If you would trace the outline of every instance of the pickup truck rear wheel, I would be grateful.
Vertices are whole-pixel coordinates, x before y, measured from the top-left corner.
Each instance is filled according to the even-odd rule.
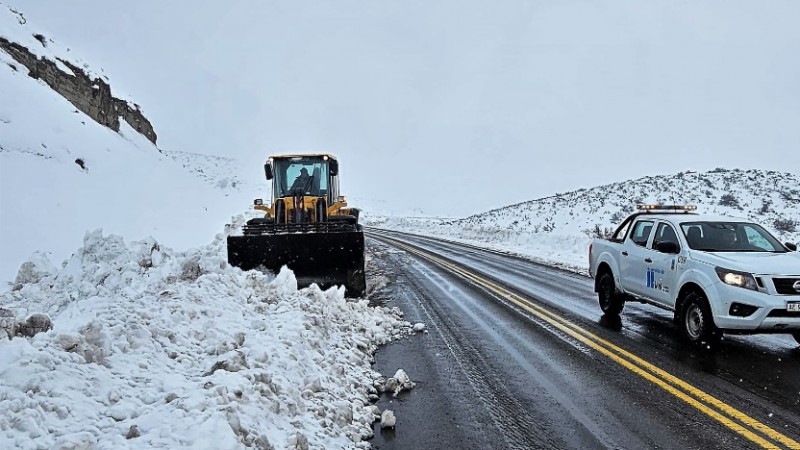
[[[620,314],[624,306],[624,300],[621,294],[616,291],[614,279],[613,275],[608,272],[604,272],[598,281],[598,296],[601,309],[605,315],[616,316]]]
[[[716,345],[722,339],[722,332],[715,326],[710,308],[706,299],[703,295],[696,292],[691,292],[686,295],[680,311],[679,324],[680,329],[683,339],[692,345],[697,346],[707,345],[710,346]]]

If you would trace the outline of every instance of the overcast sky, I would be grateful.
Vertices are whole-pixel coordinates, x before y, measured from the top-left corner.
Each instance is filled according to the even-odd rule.
[[[418,204],[429,213],[464,215],[574,189],[655,174],[720,167],[765,168],[798,173],[800,158],[800,2],[788,1],[484,1],[202,1],[11,0],[32,23],[109,75],[113,90],[132,96],[153,122],[163,149],[233,156],[252,166],[252,178],[262,178],[262,162],[270,152],[327,151],[340,156],[345,195],[389,202],[398,213]]]

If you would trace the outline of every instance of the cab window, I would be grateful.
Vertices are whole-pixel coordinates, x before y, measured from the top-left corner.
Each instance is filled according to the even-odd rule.
[[[653,242],[653,248],[656,248],[659,243],[666,242],[673,243],[679,246],[679,242],[677,234],[672,226],[668,224],[664,223],[660,223],[657,228],[655,236]]]
[[[641,220],[636,223],[630,236],[631,240],[636,244],[640,246],[646,246],[650,233],[653,227],[653,221]]]
[[[631,218],[628,218],[620,225],[612,236],[610,240],[616,242],[621,242],[624,240],[630,226],[632,222]]]
[[[696,222],[682,223],[681,227],[686,237],[690,248],[697,250],[712,252],[766,252],[783,253],[787,251],[776,238],[760,226],[754,223],[746,222],[726,222],[709,221],[705,222]]]

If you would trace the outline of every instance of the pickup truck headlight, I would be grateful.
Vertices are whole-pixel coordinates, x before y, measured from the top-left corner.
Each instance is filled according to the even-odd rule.
[[[726,284],[752,290],[758,290],[758,286],[755,279],[752,274],[718,267],[716,267],[715,270],[721,281]]]

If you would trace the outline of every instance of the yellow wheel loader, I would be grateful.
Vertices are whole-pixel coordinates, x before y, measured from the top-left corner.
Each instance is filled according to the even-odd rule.
[[[344,285],[347,297],[362,297],[366,290],[363,229],[358,222],[359,210],[347,206],[346,199],[339,192],[339,168],[337,159],[331,154],[309,154],[305,155],[275,155],[270,157],[265,165],[266,179],[272,183],[272,200],[268,203],[256,198],[254,208],[265,213],[264,217],[249,220],[238,236],[231,235],[227,239],[228,263],[244,270],[263,269],[277,272],[285,265],[292,269],[301,285],[316,283],[325,288],[334,285]]]

